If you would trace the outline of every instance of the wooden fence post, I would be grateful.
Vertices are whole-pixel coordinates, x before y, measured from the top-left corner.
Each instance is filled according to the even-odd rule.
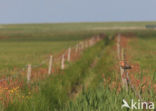
[[[83,50],[82,49],[82,45],[80,41],[79,43],[79,51]]]
[[[88,42],[89,48],[91,45],[91,39],[89,39]]]
[[[95,45],[94,44],[94,37],[92,37],[91,42],[91,46]]]
[[[65,55],[63,53],[61,63],[61,69],[64,70],[64,64],[65,58],[64,57]]]
[[[85,43],[85,47],[88,48],[88,40],[86,40]]]
[[[71,52],[71,48],[69,48],[68,51],[67,61],[70,62]]]
[[[52,62],[53,62],[52,58],[53,58],[51,54],[49,61],[49,63],[48,74],[49,76],[52,72]]]
[[[128,90],[128,85],[126,77],[126,73],[125,69],[120,66],[120,70],[122,82],[122,87],[126,89],[127,92]],[[123,48],[122,47],[121,55],[121,59],[122,61],[120,62],[124,62],[125,60],[125,53]]]
[[[84,42],[81,42],[81,52],[84,48]]]
[[[87,45],[89,48],[90,44],[90,41],[88,39],[87,41]]]
[[[118,35],[117,38],[117,52],[118,58],[120,61],[120,35]]]
[[[76,54],[78,51],[79,45],[77,43],[75,50]]]
[[[85,42],[83,40],[82,45],[82,50],[86,49],[85,48]]]
[[[85,43],[85,48],[89,47],[88,46],[87,41],[86,39],[84,43]]]
[[[31,78],[31,73],[32,67],[31,69],[31,64],[28,64],[27,73],[27,83],[29,83]]]

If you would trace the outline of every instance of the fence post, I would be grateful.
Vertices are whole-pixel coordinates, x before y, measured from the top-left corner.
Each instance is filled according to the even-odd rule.
[[[91,40],[91,46],[95,45],[94,44],[94,37],[92,37]]]
[[[81,40],[80,44],[81,50],[82,51],[84,47],[83,46],[83,42]]]
[[[27,75],[27,83],[29,83],[31,78],[31,73],[32,67],[31,69],[31,64],[28,64]]]
[[[86,42],[82,41],[82,50],[86,49],[85,48],[85,43]]]
[[[51,54],[49,61],[49,63],[48,74],[49,76],[52,72],[52,62],[53,62],[52,58],[53,58]]]
[[[78,51],[79,45],[77,43],[75,50],[76,54]]]
[[[70,62],[71,52],[71,48],[69,48],[68,51],[67,61]]]
[[[61,63],[61,69],[64,70],[64,64],[65,58],[64,57],[65,55],[63,53]]]
[[[85,40],[85,48],[88,48],[88,40]]]
[[[87,40],[85,40],[84,42],[85,50],[87,47]]]
[[[81,42],[78,43],[79,49],[80,52],[82,48],[81,43]]]
[[[125,69],[120,66],[120,70],[122,82],[123,89],[124,88],[125,88],[127,92],[128,90],[128,85],[126,77],[126,73]],[[123,48],[122,47],[121,55],[121,59],[122,61],[121,62],[125,63],[125,53]]]
[[[117,52],[118,58],[120,61],[120,35],[118,35],[117,38]]]
[[[90,42],[88,38],[87,43],[88,48],[90,46]]]

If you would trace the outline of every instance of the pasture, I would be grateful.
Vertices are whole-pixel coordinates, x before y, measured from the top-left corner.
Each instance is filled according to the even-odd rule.
[[[132,99],[137,101],[141,95],[142,100],[155,102],[156,86],[156,80],[155,76],[156,72],[155,68],[156,64],[156,33],[155,29],[146,29],[144,25],[151,24],[156,24],[156,22],[120,22],[122,23],[115,22],[110,23],[77,23],[43,24],[24,24],[4,25],[0,29],[0,72],[1,80],[11,76],[16,75],[19,69],[25,68],[24,72],[18,74],[23,77],[17,77],[14,79],[4,81],[0,81],[0,89],[1,111],[109,111],[130,110],[125,108],[121,109],[123,99],[126,99],[128,103]],[[66,60],[65,65],[67,66],[64,70],[60,70],[49,75],[43,70],[48,70],[49,61],[49,56],[52,55],[56,56],[67,50],[69,47],[73,48],[72,53],[74,52],[76,44],[88,40],[95,36],[103,37],[93,45],[85,48],[77,54],[79,55],[70,62]],[[120,60],[117,55],[117,38],[120,34],[120,47],[125,49],[126,61],[133,67],[128,72],[131,83],[128,87],[128,92],[123,86],[122,80],[123,78],[120,74]],[[45,64],[40,66],[37,74],[46,75],[42,78],[38,78],[37,81],[32,81],[28,84],[26,80],[27,66],[30,63],[33,67],[40,64],[45,60],[46,60]],[[32,75],[36,72],[32,71]],[[136,91],[133,90],[132,85]]]

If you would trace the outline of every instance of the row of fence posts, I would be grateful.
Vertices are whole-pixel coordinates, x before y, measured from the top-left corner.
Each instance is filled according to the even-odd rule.
[[[75,54],[77,54],[77,55],[86,48],[89,48],[87,47],[92,46],[96,43],[102,39],[102,37],[98,36],[94,36],[96,37],[91,37],[91,38],[84,41],[79,42],[81,43],[76,44],[75,49]],[[27,69],[27,83],[29,83],[31,79],[32,67],[32,65],[30,64],[28,64]],[[53,57],[54,56],[50,55],[48,69],[48,74],[49,76],[52,72],[53,64]],[[65,68],[65,54],[62,54],[61,59],[61,70],[64,70]],[[70,48],[68,48],[67,53],[67,61],[70,62],[71,60],[71,55],[72,51],[71,53],[72,49]]]
[[[125,49],[121,47],[120,43],[121,45],[121,37],[120,33],[117,37],[117,51],[118,59],[120,62],[120,71],[122,83],[122,87],[127,90],[125,91],[128,91],[128,85],[127,81],[126,76],[125,74],[127,69],[123,67],[125,66]]]

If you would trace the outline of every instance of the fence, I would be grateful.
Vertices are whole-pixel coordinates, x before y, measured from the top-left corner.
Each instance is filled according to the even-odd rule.
[[[55,74],[62,70],[64,70],[67,66],[66,62],[68,62],[68,63],[72,61],[77,60],[85,49],[94,45],[98,42],[103,39],[104,36],[98,35],[97,35],[83,41],[81,41],[73,47],[69,47],[68,49],[63,51],[56,55],[51,55],[40,63],[41,64],[35,65],[29,64],[27,65],[17,72],[16,71],[16,75],[10,76],[6,78],[0,80],[0,83],[2,83],[9,80],[9,81],[13,79],[14,78],[19,79],[18,76],[21,76],[26,78],[27,79],[27,83],[30,83],[32,80],[39,79],[46,75],[47,76],[48,76],[55,73]],[[46,65],[44,64],[48,64],[47,67],[42,68],[41,66]]]
[[[121,77],[122,85],[123,89],[124,89],[128,92],[129,89],[133,89],[132,90],[139,99],[142,100],[142,98],[139,92],[136,91],[135,88],[131,82],[131,79],[130,79],[128,70],[132,68],[128,63],[128,60],[126,60],[125,56],[126,58],[126,53],[124,47],[121,47],[121,36],[120,33],[117,37],[117,54],[118,60],[121,62],[119,64]]]

